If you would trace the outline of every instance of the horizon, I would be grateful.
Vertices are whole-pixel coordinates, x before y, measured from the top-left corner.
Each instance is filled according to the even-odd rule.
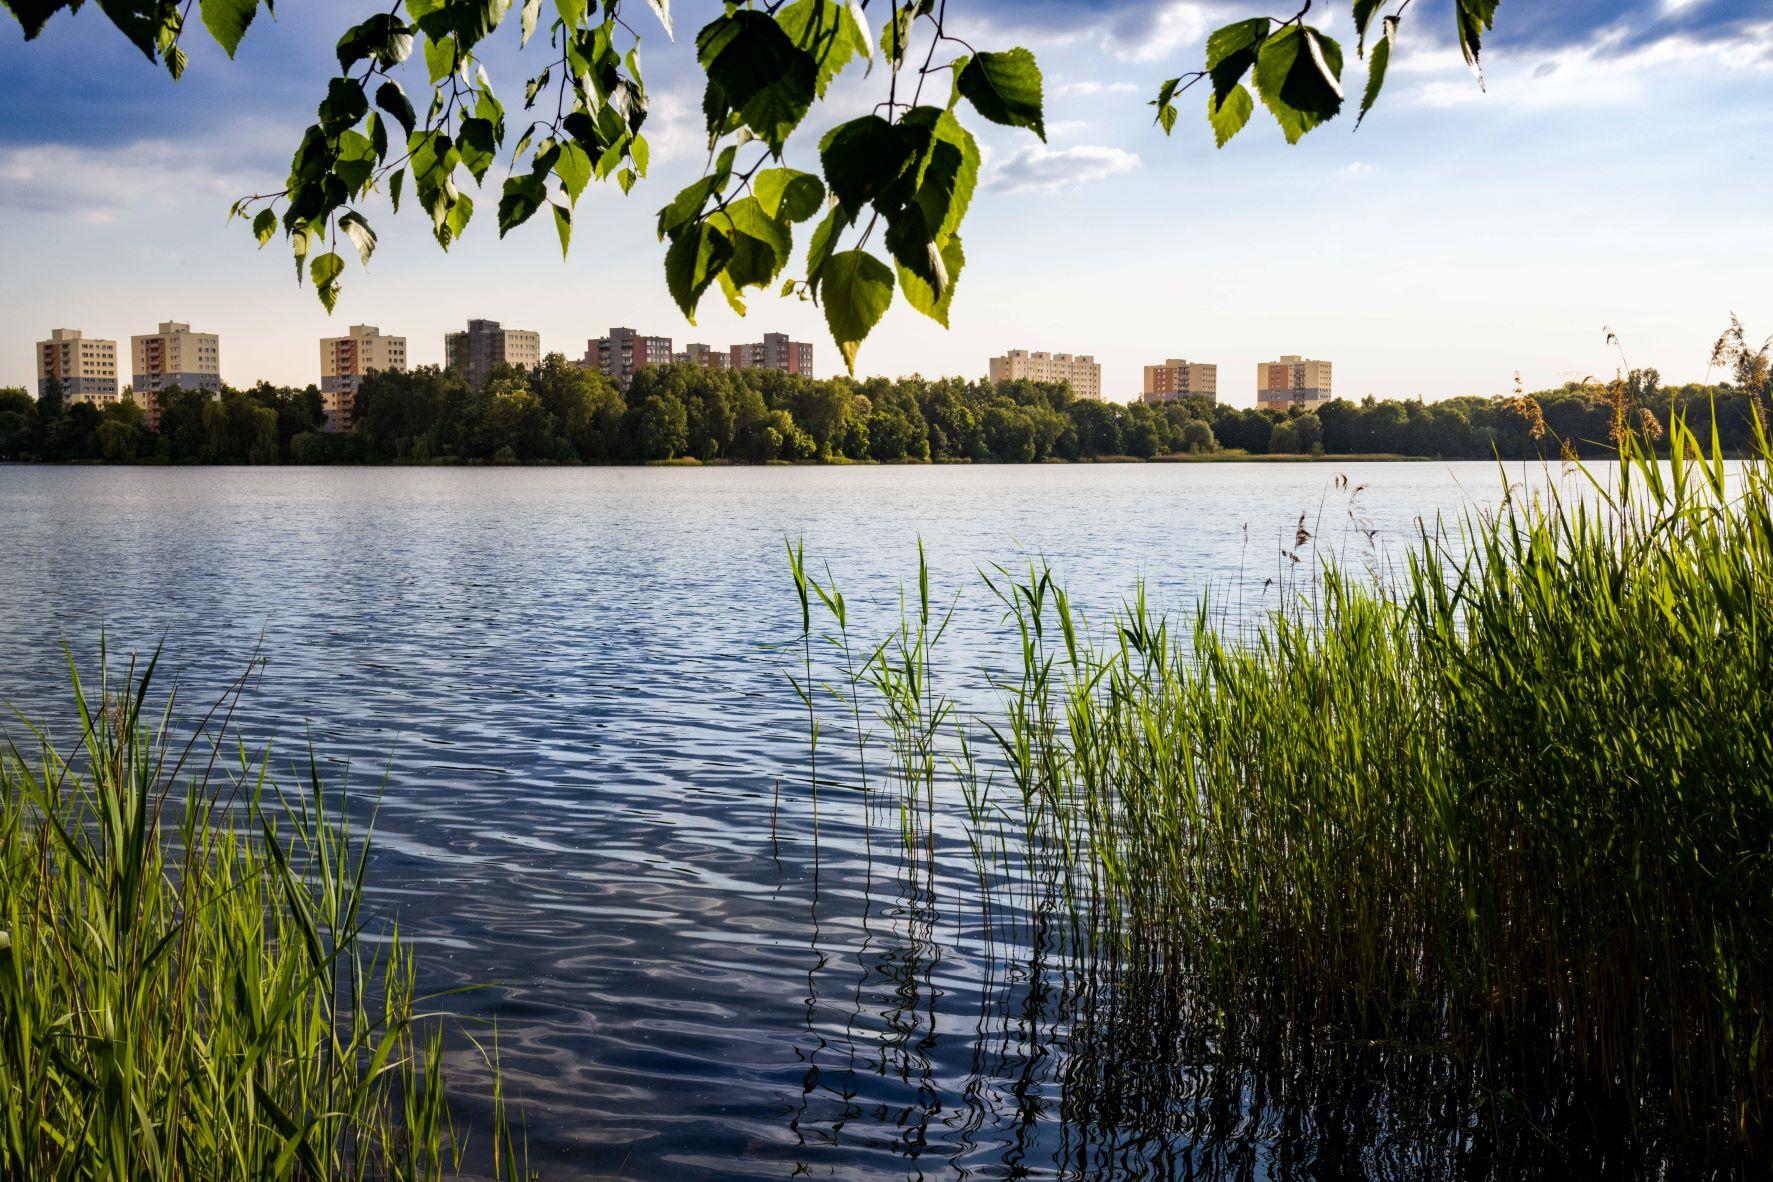
[[[1732,0],[1636,3],[1595,32],[1594,2],[1502,21],[1486,50],[1484,90],[1438,35],[1435,16],[1414,21],[1385,97],[1355,135],[1342,120],[1289,148],[1266,117],[1218,151],[1191,97],[1170,139],[1153,127],[1147,100],[1161,80],[1195,64],[1206,28],[1232,5],[1123,0],[1086,14],[1067,4],[990,2],[967,15],[1034,49],[1047,78],[1048,145],[993,128],[981,133],[986,162],[950,332],[898,305],[861,350],[856,376],[985,375],[988,358],[1013,347],[1095,356],[1107,401],[1136,400],[1143,366],[1175,357],[1219,365],[1220,402],[1253,405],[1255,365],[1291,353],[1333,362],[1338,397],[1441,398],[1526,388],[1549,389],[1625,367],[1657,368],[1671,386],[1705,380],[1711,342],[1734,311],[1757,334],[1773,331],[1763,207],[1773,168],[1755,146],[1773,123],[1756,96],[1773,76],[1773,21]],[[58,326],[120,343],[168,318],[222,336],[223,381],[301,387],[319,381],[319,340],[361,322],[409,339],[413,365],[442,360],[442,335],[479,316],[541,333],[544,350],[575,358],[612,325],[722,347],[776,330],[814,344],[817,377],[843,370],[816,306],[760,295],[742,320],[714,296],[691,328],[667,295],[652,215],[701,166],[688,39],[714,4],[679,4],[677,43],[645,28],[655,168],[630,197],[598,187],[581,200],[577,241],[564,265],[551,231],[526,225],[501,242],[485,212],[447,256],[430,240],[420,215],[370,207],[382,244],[367,272],[352,260],[333,316],[293,281],[281,241],[259,252],[243,224],[223,224],[232,198],[277,184],[325,76],[343,10],[291,12],[253,27],[233,64],[206,38],[193,39],[187,76],[174,84],[93,11],[57,15],[29,48],[16,28],[0,42],[0,67],[21,81],[16,114],[0,132],[0,220],[18,277],[1,302],[0,385],[36,389],[32,345]],[[501,31],[487,65],[508,102],[521,90],[513,37]],[[859,70],[832,88],[830,123],[865,101]],[[1624,359],[1604,342],[1603,324],[1619,335]]]

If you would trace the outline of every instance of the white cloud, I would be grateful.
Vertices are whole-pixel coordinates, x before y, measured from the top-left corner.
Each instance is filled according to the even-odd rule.
[[[159,140],[141,140],[123,147],[91,147],[61,144],[42,144],[0,149],[0,206],[36,213],[70,215],[87,224],[115,222],[124,213],[199,202],[215,203],[219,217],[233,199],[254,190],[255,183],[264,179],[247,170],[224,169],[193,154],[190,145]]]
[[[1639,100],[1660,84],[1667,71],[1693,68],[1739,72],[1762,72],[1773,69],[1773,21],[1745,29],[1740,37],[1708,40],[1677,33],[1627,49],[1627,31],[1617,28],[1584,45],[1548,51],[1489,53],[1485,61],[1486,88],[1480,90],[1457,53],[1444,49],[1403,57],[1392,68],[1423,79],[1408,96],[1410,101],[1433,107],[1451,107],[1486,102],[1507,104],[1529,109],[1617,104]]]
[[[1137,93],[1144,89],[1138,84],[1131,82],[1104,82],[1088,80],[1060,84],[1052,89],[1053,97],[1087,97],[1105,94],[1122,94]]]
[[[1109,18],[1101,43],[1104,50],[1126,61],[1151,62],[1170,57],[1181,49],[1200,41],[1205,35],[1207,21],[1202,6],[1189,0],[1168,0],[1154,6],[1128,6]]]
[[[1338,170],[1339,175],[1347,177],[1356,177],[1371,174],[1374,170],[1372,165],[1359,161],[1354,161],[1345,165]]]
[[[1143,164],[1135,153],[1107,146],[1077,146],[1057,149],[1036,145],[1020,149],[991,170],[991,187],[1013,193],[1055,193],[1136,170]]]

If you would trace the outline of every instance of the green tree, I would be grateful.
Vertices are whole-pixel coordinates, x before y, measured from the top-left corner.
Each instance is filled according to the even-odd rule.
[[[0,387],[0,460],[22,460],[35,455],[37,401],[22,387]]]
[[[1180,441],[1182,450],[1191,453],[1209,453],[1217,450],[1218,445],[1211,427],[1206,421],[1198,419],[1191,419],[1183,426]]]
[[[685,453],[688,443],[688,416],[683,401],[675,392],[665,390],[646,397],[631,407],[629,431],[635,458],[650,461],[669,460]]]

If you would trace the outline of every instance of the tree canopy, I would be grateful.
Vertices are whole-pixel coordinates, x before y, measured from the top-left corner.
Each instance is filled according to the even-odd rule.
[[[690,322],[712,286],[741,314],[753,290],[776,290],[818,302],[847,366],[897,297],[945,327],[966,258],[961,231],[977,188],[981,156],[969,122],[981,119],[1045,138],[1044,80],[1034,55],[1023,47],[978,48],[964,38],[965,0],[732,0],[692,40],[703,74],[708,158],[703,174],[659,209],[666,286]],[[346,266],[339,239],[367,265],[379,239],[360,206],[374,191],[419,204],[444,250],[463,234],[475,212],[474,188],[505,160],[495,215],[500,236],[536,218],[552,223],[564,254],[570,247],[576,202],[594,179],[632,190],[648,173],[647,94],[639,59],[641,36],[617,0],[521,0],[516,19],[519,45],[544,44],[516,115],[499,98],[477,52],[511,17],[512,0],[400,0],[345,29],[337,42],[338,74],[326,81],[314,122],[302,134],[283,188],[240,198],[232,207],[263,246],[281,232],[290,243],[297,273],[332,311]],[[1248,81],[1291,143],[1342,112],[1343,47],[1308,19],[1315,4],[1306,0],[1290,19],[1259,16],[1227,24],[1207,37],[1203,68],[1163,82],[1153,103],[1165,132],[1175,127],[1178,98],[1198,83],[1210,82],[1206,116],[1221,147],[1247,124],[1255,107]],[[101,11],[133,44],[177,79],[187,66],[190,0],[98,0]],[[817,172],[788,166],[789,146],[839,74],[860,64],[885,92],[871,112],[829,128],[817,142]],[[1410,0],[1349,0],[1358,53],[1368,64],[1357,124],[1378,97]],[[231,57],[267,0],[197,0],[201,25]],[[1451,0],[1456,39],[1474,72],[1499,0]],[[84,0],[1,0],[32,39],[58,11],[79,9]],[[646,0],[656,22],[674,37],[670,0]],[[797,226],[809,225],[802,266],[791,272]]]

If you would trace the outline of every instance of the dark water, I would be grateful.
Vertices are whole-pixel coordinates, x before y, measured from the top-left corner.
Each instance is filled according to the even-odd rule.
[[[800,621],[782,541],[803,535],[810,560],[835,569],[864,635],[886,631],[925,541],[940,602],[961,595],[943,659],[957,673],[995,648],[1002,624],[976,568],[1045,556],[1079,600],[1099,615],[1145,582],[1158,603],[1185,604],[1209,586],[1233,612],[1269,607],[1302,513],[1320,544],[1372,564],[1408,540],[1417,520],[1499,492],[1492,465],[1198,466],[517,471],[0,468],[0,697],[47,718],[68,700],[59,639],[89,660],[102,626],[114,651],[164,644],[187,707],[207,706],[260,652],[266,659],[237,718],[248,739],[271,742],[279,767],[299,763],[310,737],[327,779],[381,799],[375,899],[421,949],[427,985],[493,982],[460,1003],[472,1015],[496,1018],[510,1090],[524,1103],[533,1164],[547,1178],[1285,1176],[1461,1173],[1475,1138],[1454,1122],[1429,1139],[1410,1133],[1375,1067],[1327,1050],[1316,1077],[1276,1089],[1273,1075],[1213,1069],[1214,1049],[1096,1024],[1082,1033],[1037,924],[1013,946],[991,941],[958,825],[941,826],[932,868],[913,874],[850,794],[823,794],[816,860],[803,713],[783,674]]]

